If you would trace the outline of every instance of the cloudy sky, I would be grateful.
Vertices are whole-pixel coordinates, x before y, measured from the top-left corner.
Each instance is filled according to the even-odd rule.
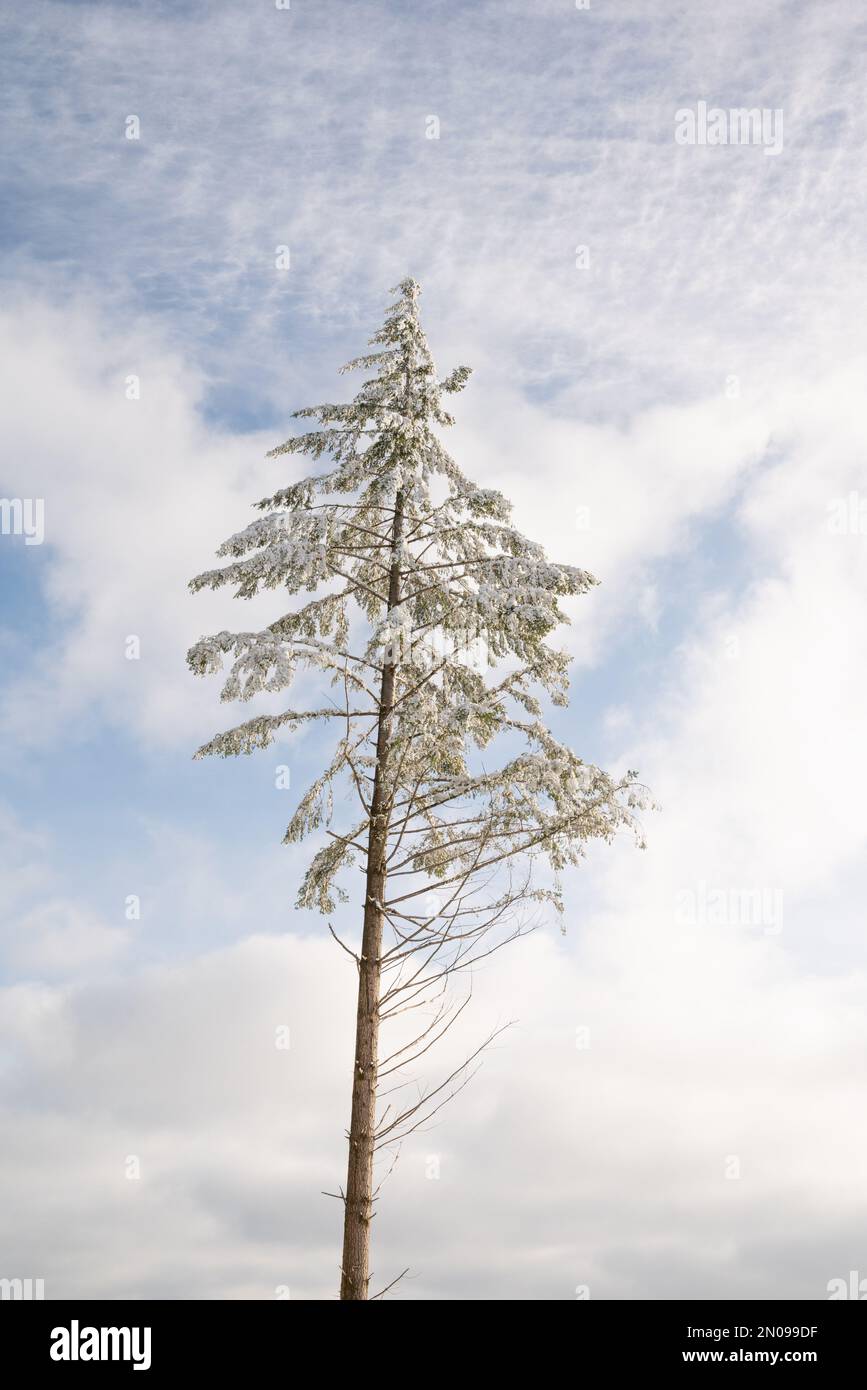
[[[279,844],[298,791],[318,769],[325,750],[308,732],[250,760],[194,764],[191,751],[229,721],[215,683],[194,681],[183,655],[201,633],[244,625],[230,598],[185,592],[258,498],[295,478],[293,461],[263,456],[291,432],[290,411],[345,391],[335,368],[361,350],[404,274],[421,281],[423,317],[439,366],[474,366],[448,445],[470,476],[511,496],[520,528],[603,582],[573,609],[573,705],[555,724],[579,754],[614,772],[637,767],[662,807],[646,818],[647,848],[597,846],[567,884],[566,932],[544,927],[479,974],[462,1044],[507,1018],[519,1019],[435,1128],[405,1144],[376,1216],[374,1281],[386,1283],[408,1265],[402,1299],[825,1298],[829,1280],[867,1269],[867,964],[864,812],[867,564],[864,18],[850,0],[710,6],[687,0],[543,0],[300,0],[32,3],[3,12],[3,498],[44,500],[44,543],[3,533],[0,998],[0,1277],[44,1277],[47,1297],[335,1297],[342,1213],[328,1196],[343,1178],[354,1004],[352,969],[316,915],[292,909],[308,850]],[[730,136],[733,108],[767,113],[745,142],[701,140],[700,102]],[[696,112],[696,142],[675,139],[681,111]],[[276,764],[291,767],[291,789],[275,787]]]

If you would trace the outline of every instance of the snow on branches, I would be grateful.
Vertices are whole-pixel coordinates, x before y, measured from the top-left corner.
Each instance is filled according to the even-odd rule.
[[[296,418],[316,421],[316,428],[290,438],[271,453],[330,457],[332,468],[294,482],[256,505],[263,515],[224,542],[217,554],[230,562],[194,578],[192,590],[233,585],[237,596],[248,599],[269,588],[316,595],[261,632],[220,633],[200,639],[187,656],[196,674],[216,673],[232,658],[221,698],[245,701],[260,693],[287,690],[301,667],[318,668],[341,694],[333,708],[255,718],[212,739],[199,754],[246,752],[266,746],[277,733],[310,720],[342,718],[347,728],[342,753],[326,774],[329,784],[344,774],[369,817],[372,749],[382,711],[377,688],[385,665],[394,667],[395,681],[390,717],[389,832],[395,852],[415,838],[411,863],[440,877],[523,850],[546,855],[556,868],[577,860],[586,842],[634,825],[633,812],[647,800],[631,773],[619,781],[584,763],[543,726],[537,690],[558,705],[567,702],[567,658],[546,640],[567,619],[559,600],[586,593],[597,581],[587,570],[547,560],[542,549],[510,525],[510,505],[498,491],[471,483],[444,449],[436,430],[452,423],[442,399],[464,387],[471,372],[462,366],[439,378],[419,320],[417,283],[407,279],[372,344],[378,350],[347,363],[342,371],[369,373],[352,401],[298,410]],[[489,747],[499,734],[530,746],[492,772],[474,764],[472,752]],[[325,896],[346,857],[330,852],[318,864]],[[393,538],[396,506],[401,510],[401,535]],[[398,593],[388,592],[396,561]],[[459,813],[462,834],[449,829]]]

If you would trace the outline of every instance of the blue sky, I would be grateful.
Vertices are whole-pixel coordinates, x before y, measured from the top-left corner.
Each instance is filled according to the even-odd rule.
[[[46,1277],[48,1295],[165,1296],[332,1297],[336,1282],[337,1214],[319,1192],[341,1180],[352,985],[320,920],[291,909],[306,851],[279,845],[299,790],[319,768],[325,746],[306,734],[252,760],[194,764],[191,751],[231,719],[216,688],[187,674],[183,654],[200,633],[253,620],[224,595],[187,596],[185,585],[262,497],[291,479],[291,461],[263,456],[292,431],[291,410],[346,393],[336,368],[362,349],[402,275],[421,280],[423,320],[439,366],[474,366],[448,445],[469,475],[511,496],[520,528],[603,581],[572,613],[573,701],[555,727],[582,755],[612,770],[637,766],[663,806],[647,823],[648,850],[598,847],[568,886],[568,933],[541,932],[480,977],[470,1037],[504,1015],[522,1019],[441,1126],[402,1153],[383,1204],[376,1264],[385,1276],[413,1267],[405,1297],[571,1297],[587,1283],[594,1297],[824,1297],[828,1281],[867,1261],[861,1084],[865,1056],[862,821],[865,535],[828,529],[829,507],[864,483],[863,19],[848,5],[755,4],[748,12],[669,1],[392,4],[45,4],[3,16],[2,347],[7,445],[0,494],[46,499],[45,544],[0,535],[5,898],[0,936],[3,1181],[15,1197],[1,1244],[13,1275]],[[783,111],[783,147],[676,144],[675,112],[698,104]],[[782,893],[784,923],[744,924],[732,904],[754,888]],[[677,900],[721,891],[729,919],[684,929]],[[293,1050],[274,1054],[273,1028],[292,1025]],[[276,763],[291,766],[292,791],[274,789]],[[125,1179],[126,1155],[141,1155],[142,1178]],[[128,635],[141,638],[141,660],[123,659]],[[127,895],[141,896],[141,920],[125,919]],[[594,1043],[577,1052],[574,1029],[587,1024]]]

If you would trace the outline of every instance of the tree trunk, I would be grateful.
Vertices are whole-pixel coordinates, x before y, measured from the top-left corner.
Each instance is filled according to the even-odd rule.
[[[382,673],[373,792],[368,843],[366,885],[357,1008],[357,1019],[347,1175],[344,1209],[344,1232],[340,1300],[364,1301],[369,1297],[370,1228],[373,1214],[373,1167],[375,1132],[382,936],[388,835],[388,792],[386,779],[395,681],[395,663],[386,661]],[[403,493],[396,493],[388,606],[389,611],[399,603],[400,558],[399,547],[403,529]]]

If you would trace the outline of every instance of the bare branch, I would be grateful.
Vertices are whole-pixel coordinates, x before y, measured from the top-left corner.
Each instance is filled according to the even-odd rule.
[[[402,1279],[410,1272],[408,1267],[378,1293],[371,1296],[371,1301],[382,1298],[388,1292]]]

